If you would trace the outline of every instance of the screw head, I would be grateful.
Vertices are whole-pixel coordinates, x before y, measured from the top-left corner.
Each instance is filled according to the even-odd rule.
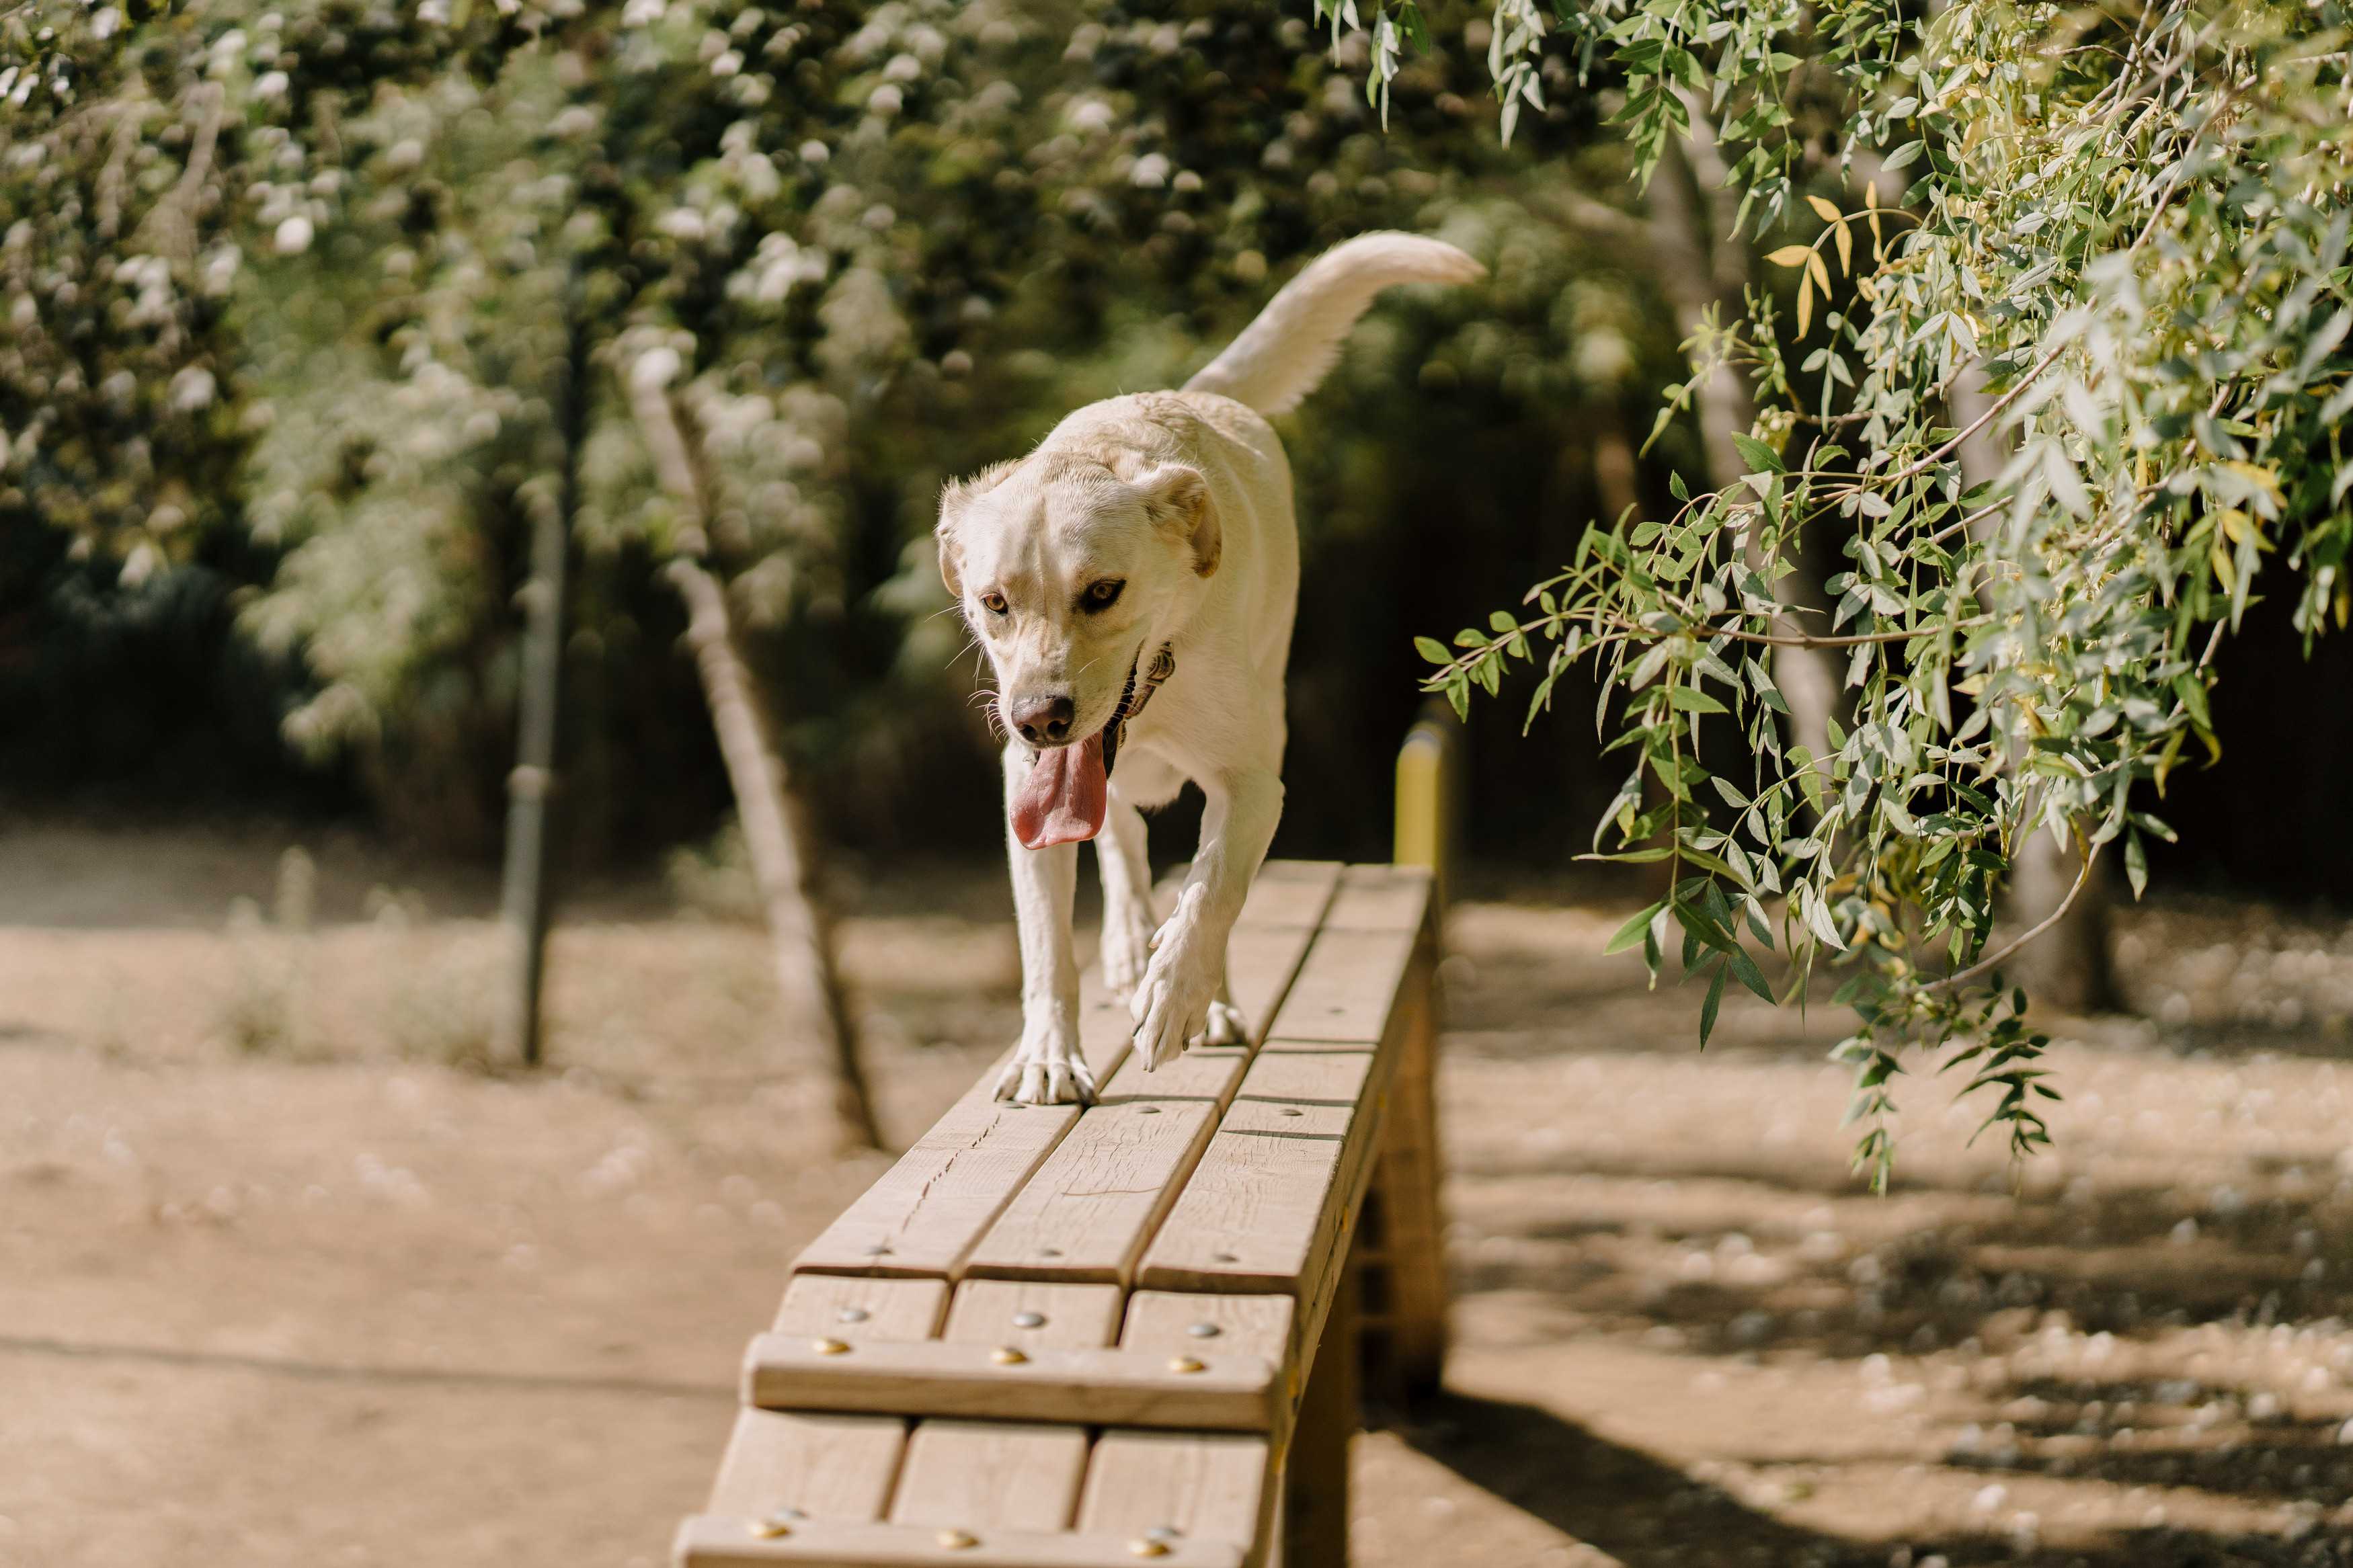
[[[865,1255],[869,1257],[882,1257],[890,1255],[892,1249],[887,1243],[875,1243],[865,1248]]]
[[[1303,1111],[1298,1107],[1284,1106],[1279,1109],[1277,1114],[1289,1118],[1296,1118],[1303,1115]]]
[[[1014,1314],[1012,1321],[1015,1326],[1024,1329],[1036,1329],[1045,1325],[1048,1320],[1043,1313],[1034,1310],[1022,1310]]]
[[[1206,1370],[1206,1363],[1191,1355],[1173,1357],[1167,1363],[1169,1371],[1182,1374],[1197,1373]]]
[[[835,1338],[825,1337],[813,1340],[811,1348],[818,1354],[830,1356],[847,1353],[852,1349],[847,1342]]]
[[[1199,1321],[1189,1325],[1187,1331],[1191,1337],[1205,1339],[1218,1337],[1222,1333],[1221,1327],[1214,1322]]]
[[[1150,1528],[1145,1533],[1146,1539],[1160,1542],[1173,1542],[1182,1537],[1183,1531],[1176,1526],[1168,1524],[1160,1524]]]
[[[792,1532],[792,1522],[776,1516],[745,1521],[747,1531],[754,1537],[761,1539],[776,1539],[789,1536]]]
[[[856,1306],[845,1306],[837,1311],[837,1321],[846,1323],[856,1323],[867,1321],[871,1314],[866,1308]]]
[[[1229,1251],[1219,1251],[1213,1254],[1213,1261],[1227,1264],[1235,1263],[1239,1261],[1238,1256]]]
[[[999,1365],[1015,1365],[1026,1363],[1029,1359],[1025,1352],[1016,1347],[1001,1346],[991,1351],[991,1361]]]
[[[1131,1554],[1139,1558],[1156,1558],[1168,1555],[1173,1548],[1166,1542],[1147,1537],[1131,1541],[1128,1549]]]
[[[1040,1257],[1051,1258],[1062,1257],[1063,1253],[1060,1247],[1053,1246],[1045,1246],[1039,1248]]]
[[[978,1538],[965,1530],[951,1528],[940,1531],[935,1538],[939,1545],[949,1550],[962,1550],[975,1547],[979,1544]]]
[[[1155,1105],[1147,1104],[1138,1107],[1138,1113],[1142,1115],[1156,1115],[1161,1113],[1161,1108]]]

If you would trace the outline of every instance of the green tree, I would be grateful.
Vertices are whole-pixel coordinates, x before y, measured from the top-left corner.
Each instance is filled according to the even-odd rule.
[[[1596,835],[1601,858],[1666,864],[1671,889],[1616,939],[1704,983],[1703,1042],[1728,979],[1775,994],[1749,944],[1787,953],[1790,999],[1822,960],[1846,967],[1862,1165],[1883,1183],[1893,1157],[1891,1083],[1911,1047],[1984,1096],[2017,1152],[2043,1142],[2042,1046],[2000,968],[2066,910],[2110,856],[2138,892],[2167,775],[2218,748],[2210,698],[2214,654],[2264,580],[2293,595],[2306,645],[2351,610],[2348,334],[2348,16],[2336,5],[2218,6],[2172,0],[2134,11],[1966,3],[1914,13],[1685,1],[1542,13],[1526,0],[1502,0],[1489,64],[1511,105],[1540,107],[1547,50],[1571,49],[1654,182],[1680,142],[1720,142],[1725,193],[1771,274],[1693,332],[1694,375],[1660,413],[1662,426],[1729,368],[1756,401],[1736,479],[1676,489],[1672,511],[1594,526],[1564,569],[1448,647],[1424,638],[1433,687],[1462,706],[1522,661],[1539,670],[1531,719],[1573,664],[1597,669],[1633,766]],[[2033,929],[1995,941],[1998,893],[2035,834],[2067,846],[2079,868],[2071,889]],[[1847,713],[1814,745],[1794,733],[1774,654],[1792,647],[1837,657]],[[1841,563],[1813,616],[1784,590],[1824,542]],[[1374,5],[1369,27],[1411,36],[1414,8]],[[1369,90],[1378,98],[1393,55],[1376,49]]]

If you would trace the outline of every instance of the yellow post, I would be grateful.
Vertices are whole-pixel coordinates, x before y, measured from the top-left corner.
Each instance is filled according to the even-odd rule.
[[[1441,703],[1411,728],[1397,760],[1393,860],[1396,864],[1425,867],[1432,870],[1437,906],[1444,907],[1452,847],[1451,798],[1458,726]]]

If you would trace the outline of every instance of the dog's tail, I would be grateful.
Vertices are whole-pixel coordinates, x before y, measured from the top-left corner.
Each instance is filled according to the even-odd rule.
[[[1398,232],[1373,232],[1347,240],[1319,257],[1281,290],[1252,322],[1217,358],[1187,383],[1183,390],[1219,393],[1266,415],[1288,412],[1317,385],[1335,363],[1344,339],[1379,292],[1391,285],[1412,282],[1460,284],[1484,277],[1485,268],[1463,251],[1445,242]]]

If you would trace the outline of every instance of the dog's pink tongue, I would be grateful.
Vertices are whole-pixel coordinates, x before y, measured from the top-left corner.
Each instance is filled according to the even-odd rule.
[[[1103,740],[1100,731],[1081,743],[1039,751],[1030,773],[1017,790],[1011,804],[1012,826],[1021,843],[1032,849],[1092,838],[1101,829],[1107,814],[1107,775],[1103,762]]]

